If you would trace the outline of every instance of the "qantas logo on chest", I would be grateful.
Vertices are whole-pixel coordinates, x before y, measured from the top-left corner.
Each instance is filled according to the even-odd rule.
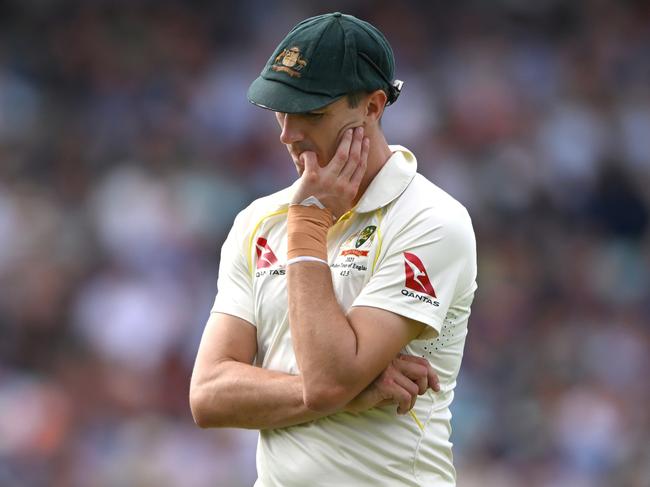
[[[405,278],[405,287],[419,293],[423,293],[435,298],[437,298],[435,292],[422,262],[414,253],[404,252]]]
[[[257,261],[256,268],[258,269],[267,268],[272,266],[277,263],[277,258],[274,253],[269,246],[267,241],[264,237],[259,237],[256,242],[256,247]]]

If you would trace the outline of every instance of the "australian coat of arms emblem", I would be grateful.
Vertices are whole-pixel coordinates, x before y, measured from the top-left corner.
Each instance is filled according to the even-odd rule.
[[[287,49],[283,49],[275,59],[274,63],[271,67],[274,71],[287,73],[292,77],[301,77],[301,70],[307,65],[307,61],[302,58],[300,50],[296,45],[292,47]]]

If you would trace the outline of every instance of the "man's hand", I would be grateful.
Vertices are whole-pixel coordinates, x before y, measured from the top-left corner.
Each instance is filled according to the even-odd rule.
[[[303,152],[300,156],[305,168],[301,178],[301,182],[292,202],[294,204],[298,204],[310,196],[315,197],[338,218],[352,208],[355,199],[361,182],[366,170],[369,150],[369,139],[365,137],[363,126],[345,131],[335,154],[330,162],[324,167],[319,166],[316,154],[310,151]]]
[[[345,409],[349,412],[361,412],[379,406],[398,404],[397,414],[406,414],[413,408],[418,395],[422,395],[430,388],[436,392],[440,390],[438,377],[427,360],[421,357],[399,354],[380,375],[377,379],[348,404]]]

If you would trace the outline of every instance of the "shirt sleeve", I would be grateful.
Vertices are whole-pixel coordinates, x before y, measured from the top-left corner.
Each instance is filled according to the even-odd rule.
[[[476,290],[476,246],[474,233],[469,215],[464,209],[442,217],[431,210],[424,211],[393,233],[388,230],[382,241],[382,248],[372,276],[351,306],[369,306],[384,309],[420,322],[431,328],[419,338],[437,337],[449,308]]]
[[[252,281],[245,252],[249,246],[246,238],[242,212],[237,217],[222,247],[217,286],[217,293],[211,313],[218,312],[229,314],[243,319],[256,326],[254,315]]]

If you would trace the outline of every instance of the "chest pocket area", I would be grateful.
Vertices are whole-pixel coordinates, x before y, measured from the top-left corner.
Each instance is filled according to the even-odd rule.
[[[352,304],[370,278],[381,246],[381,235],[377,221],[362,227],[358,230],[353,232],[343,240],[342,244],[336,249],[336,255],[330,257],[332,278],[335,293],[344,310],[348,309]]]

